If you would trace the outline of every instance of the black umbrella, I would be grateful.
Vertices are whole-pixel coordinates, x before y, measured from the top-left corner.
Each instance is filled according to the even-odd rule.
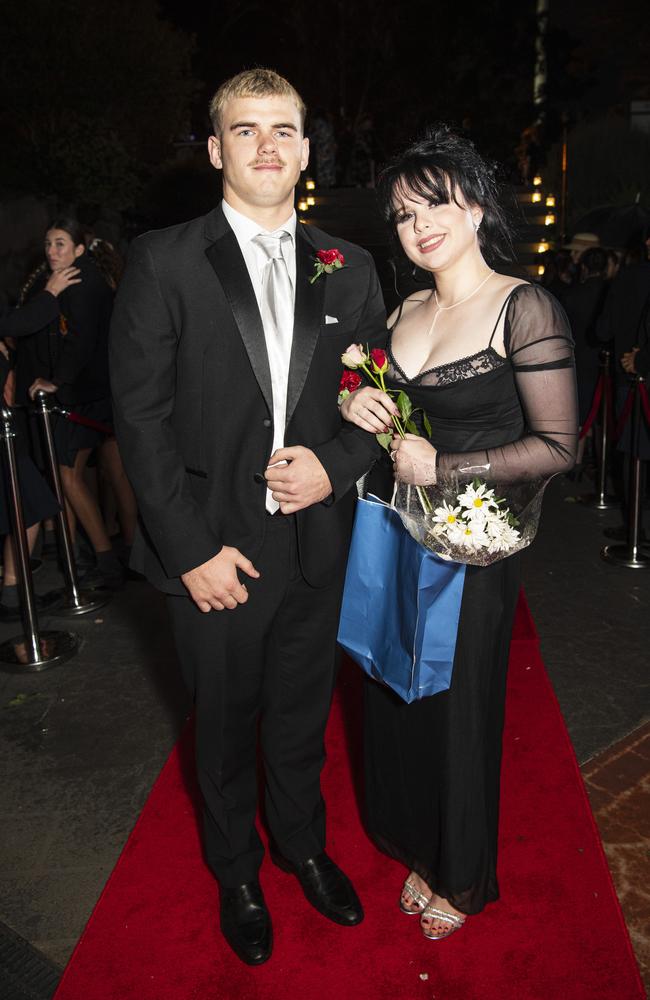
[[[628,249],[636,242],[641,242],[650,232],[650,210],[639,204],[633,204],[628,206],[604,206],[591,211],[581,218],[574,228],[576,232],[590,232],[598,235],[603,246],[619,249]]]

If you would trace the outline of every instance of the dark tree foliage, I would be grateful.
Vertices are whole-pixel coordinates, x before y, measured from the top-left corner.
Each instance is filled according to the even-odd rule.
[[[196,84],[190,71],[193,39],[160,18],[155,0],[110,0],[59,0],[54,4],[46,0],[4,0],[0,7],[3,58],[0,70],[1,93],[0,116],[5,151],[0,163],[0,182],[5,190],[25,190],[71,202],[89,201],[120,209],[132,204],[141,182],[153,164],[166,155],[171,141],[187,126]]]
[[[204,103],[222,80],[246,67],[268,65],[290,78],[311,108],[321,107],[354,128],[365,114],[372,117],[379,156],[388,156],[430,121],[444,119],[466,124],[487,151],[504,158],[510,155],[522,128],[532,120],[532,84],[535,19],[533,0],[494,0],[490,3],[468,0],[459,5],[437,0],[412,0],[408,3],[379,4],[374,0],[333,0],[320,4],[291,0],[275,5],[257,0],[208,4],[202,12],[177,0],[165,0],[162,8],[201,39],[194,70],[205,82]],[[201,133],[207,128],[207,119],[201,109],[194,124]]]

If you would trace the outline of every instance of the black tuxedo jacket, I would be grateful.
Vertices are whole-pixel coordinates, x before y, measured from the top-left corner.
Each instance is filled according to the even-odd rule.
[[[115,303],[110,338],[110,362],[115,424],[123,460],[140,506],[141,530],[134,543],[132,565],[167,593],[187,594],[179,576],[214,556],[224,544],[237,547],[255,563],[267,526],[263,473],[267,466],[273,439],[271,378],[261,318],[247,268],[233,232],[219,207],[204,217],[165,230],[149,232],[134,241]],[[325,586],[339,573],[345,560],[354,506],[354,482],[373,464],[379,452],[374,437],[341,422],[337,404],[342,352],[353,342],[373,344],[385,340],[385,311],[373,261],[365,250],[299,223],[296,235],[296,292],[294,332],[289,375],[285,445],[303,445],[315,451],[334,487],[331,498],[296,514],[302,574],[313,587]],[[310,283],[316,250],[336,247],[345,255],[345,267]]]

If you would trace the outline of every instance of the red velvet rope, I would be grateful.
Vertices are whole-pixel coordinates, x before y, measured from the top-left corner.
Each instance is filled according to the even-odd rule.
[[[113,436],[114,432],[113,428],[108,425],[91,419],[69,411],[62,411],[62,414],[70,421],[87,427],[109,436]]]
[[[600,374],[595,390],[594,395],[589,413],[579,433],[579,440],[585,438],[591,427],[599,411],[605,380],[605,374]]]

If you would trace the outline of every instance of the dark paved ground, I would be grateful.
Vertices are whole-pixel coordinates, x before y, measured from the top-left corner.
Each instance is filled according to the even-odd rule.
[[[0,770],[3,789],[4,819],[0,836],[0,919],[63,967],[139,812],[154,780],[177,737],[188,709],[188,700],[179,679],[164,613],[164,599],[146,584],[130,583],[108,606],[84,618],[43,620],[45,625],[76,630],[84,638],[81,653],[61,667],[40,674],[0,675]],[[46,566],[36,578],[38,588],[59,579],[53,566]],[[0,639],[16,633],[17,628],[5,625],[0,631]]]
[[[583,505],[566,501],[588,490],[588,485],[577,487],[562,476],[550,485],[539,535],[524,557],[524,582],[528,598],[540,635],[543,655],[581,764],[637,727],[650,715],[650,569],[628,569],[605,563],[599,555],[605,540],[601,528],[621,523],[618,511],[598,512]]]

